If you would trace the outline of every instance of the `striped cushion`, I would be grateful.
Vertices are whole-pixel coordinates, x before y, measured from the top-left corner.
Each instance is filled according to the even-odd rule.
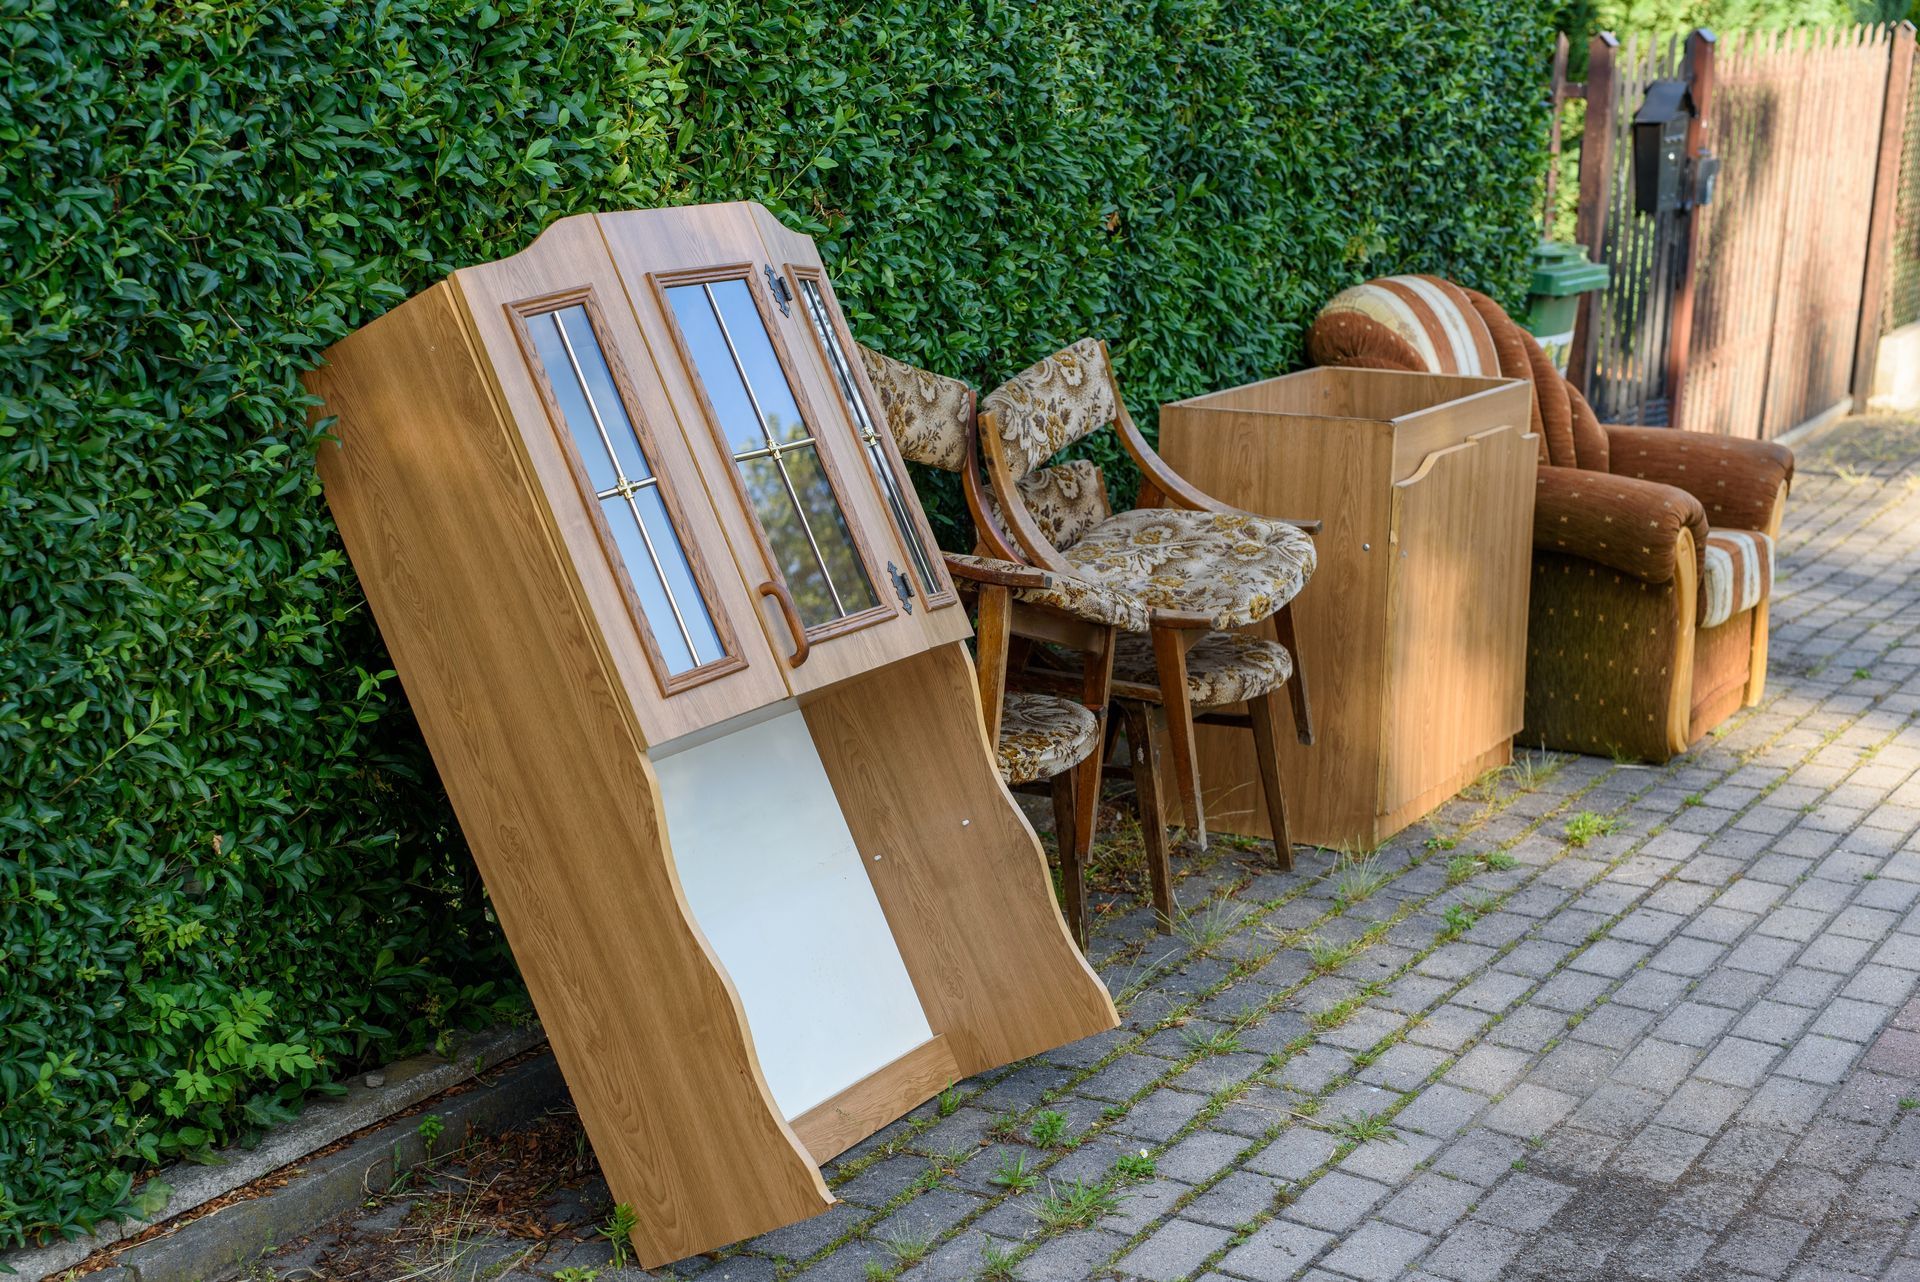
[[[1773,540],[1766,533],[1735,530],[1716,530],[1707,535],[1701,591],[1705,600],[1701,628],[1712,628],[1766,600],[1770,594],[1774,556]]]
[[[1499,377],[1501,367],[1489,327],[1460,288],[1435,276],[1385,277],[1340,292],[1323,307],[1310,335],[1310,354],[1318,365],[1362,364],[1447,374]]]

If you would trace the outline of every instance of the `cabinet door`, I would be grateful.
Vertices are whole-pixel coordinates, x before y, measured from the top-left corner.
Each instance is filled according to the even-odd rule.
[[[741,573],[761,597],[761,617],[794,694],[802,694],[915,654],[929,643],[917,612],[922,599],[906,549],[901,545],[845,407],[837,401],[806,317],[759,235],[750,204],[600,215],[599,222],[686,438],[702,465]]]
[[[649,375],[647,352],[618,275],[591,218],[558,223],[525,252],[507,260],[457,272],[453,279],[501,400],[519,431],[532,481],[545,494],[555,525],[626,689],[631,692],[649,746],[785,698],[788,693],[749,592],[729,560],[726,537],[692,455],[680,437],[671,408]]]
[[[851,334],[812,239],[787,229],[764,207],[753,205],[755,223],[779,273],[785,278],[795,314],[800,316],[828,385],[817,394],[844,415],[847,428],[858,445],[863,475],[874,487],[886,512],[890,536],[903,551],[918,615],[933,645],[964,637],[968,630],[962,610],[947,610],[960,602],[902,458],[884,420],[884,411],[856,354]]]

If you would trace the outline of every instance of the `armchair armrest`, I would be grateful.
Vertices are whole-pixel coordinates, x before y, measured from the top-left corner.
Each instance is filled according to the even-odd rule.
[[[1697,498],[1677,487],[1584,469],[1543,466],[1538,468],[1534,532],[1535,549],[1566,553],[1615,569],[1653,585],[1673,580],[1680,531],[1692,531],[1696,574],[1702,573],[1708,520]]]
[[[1018,601],[1052,610],[1087,623],[1143,633],[1150,627],[1150,607],[1132,594],[1073,574],[1041,570],[983,556],[944,553],[946,564],[957,580],[1009,588]]]
[[[1045,589],[1051,585],[1051,576],[1046,571],[1008,561],[985,557],[947,552],[942,556],[952,577],[975,583],[989,584],[1008,588]]]
[[[1699,501],[1711,526],[1772,532],[1775,510],[1784,486],[1789,488],[1795,467],[1792,451],[1775,443],[1708,435],[1671,429],[1605,425],[1609,443],[1609,469],[1614,475],[1664,484],[1685,490]]]

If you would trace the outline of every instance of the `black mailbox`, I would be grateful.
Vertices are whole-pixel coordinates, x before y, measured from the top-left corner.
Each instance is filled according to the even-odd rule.
[[[1687,135],[1696,111],[1687,83],[1678,79],[1663,79],[1652,82],[1632,124],[1635,208],[1639,213],[1656,214],[1682,209],[1686,203],[1684,178],[1687,162]]]

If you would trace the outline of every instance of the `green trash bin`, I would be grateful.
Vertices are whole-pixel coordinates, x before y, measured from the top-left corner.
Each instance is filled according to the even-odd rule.
[[[1605,288],[1611,279],[1608,265],[1589,262],[1586,249],[1580,245],[1545,242],[1536,247],[1528,313],[1523,325],[1536,337],[1561,374],[1566,373],[1580,295]]]

